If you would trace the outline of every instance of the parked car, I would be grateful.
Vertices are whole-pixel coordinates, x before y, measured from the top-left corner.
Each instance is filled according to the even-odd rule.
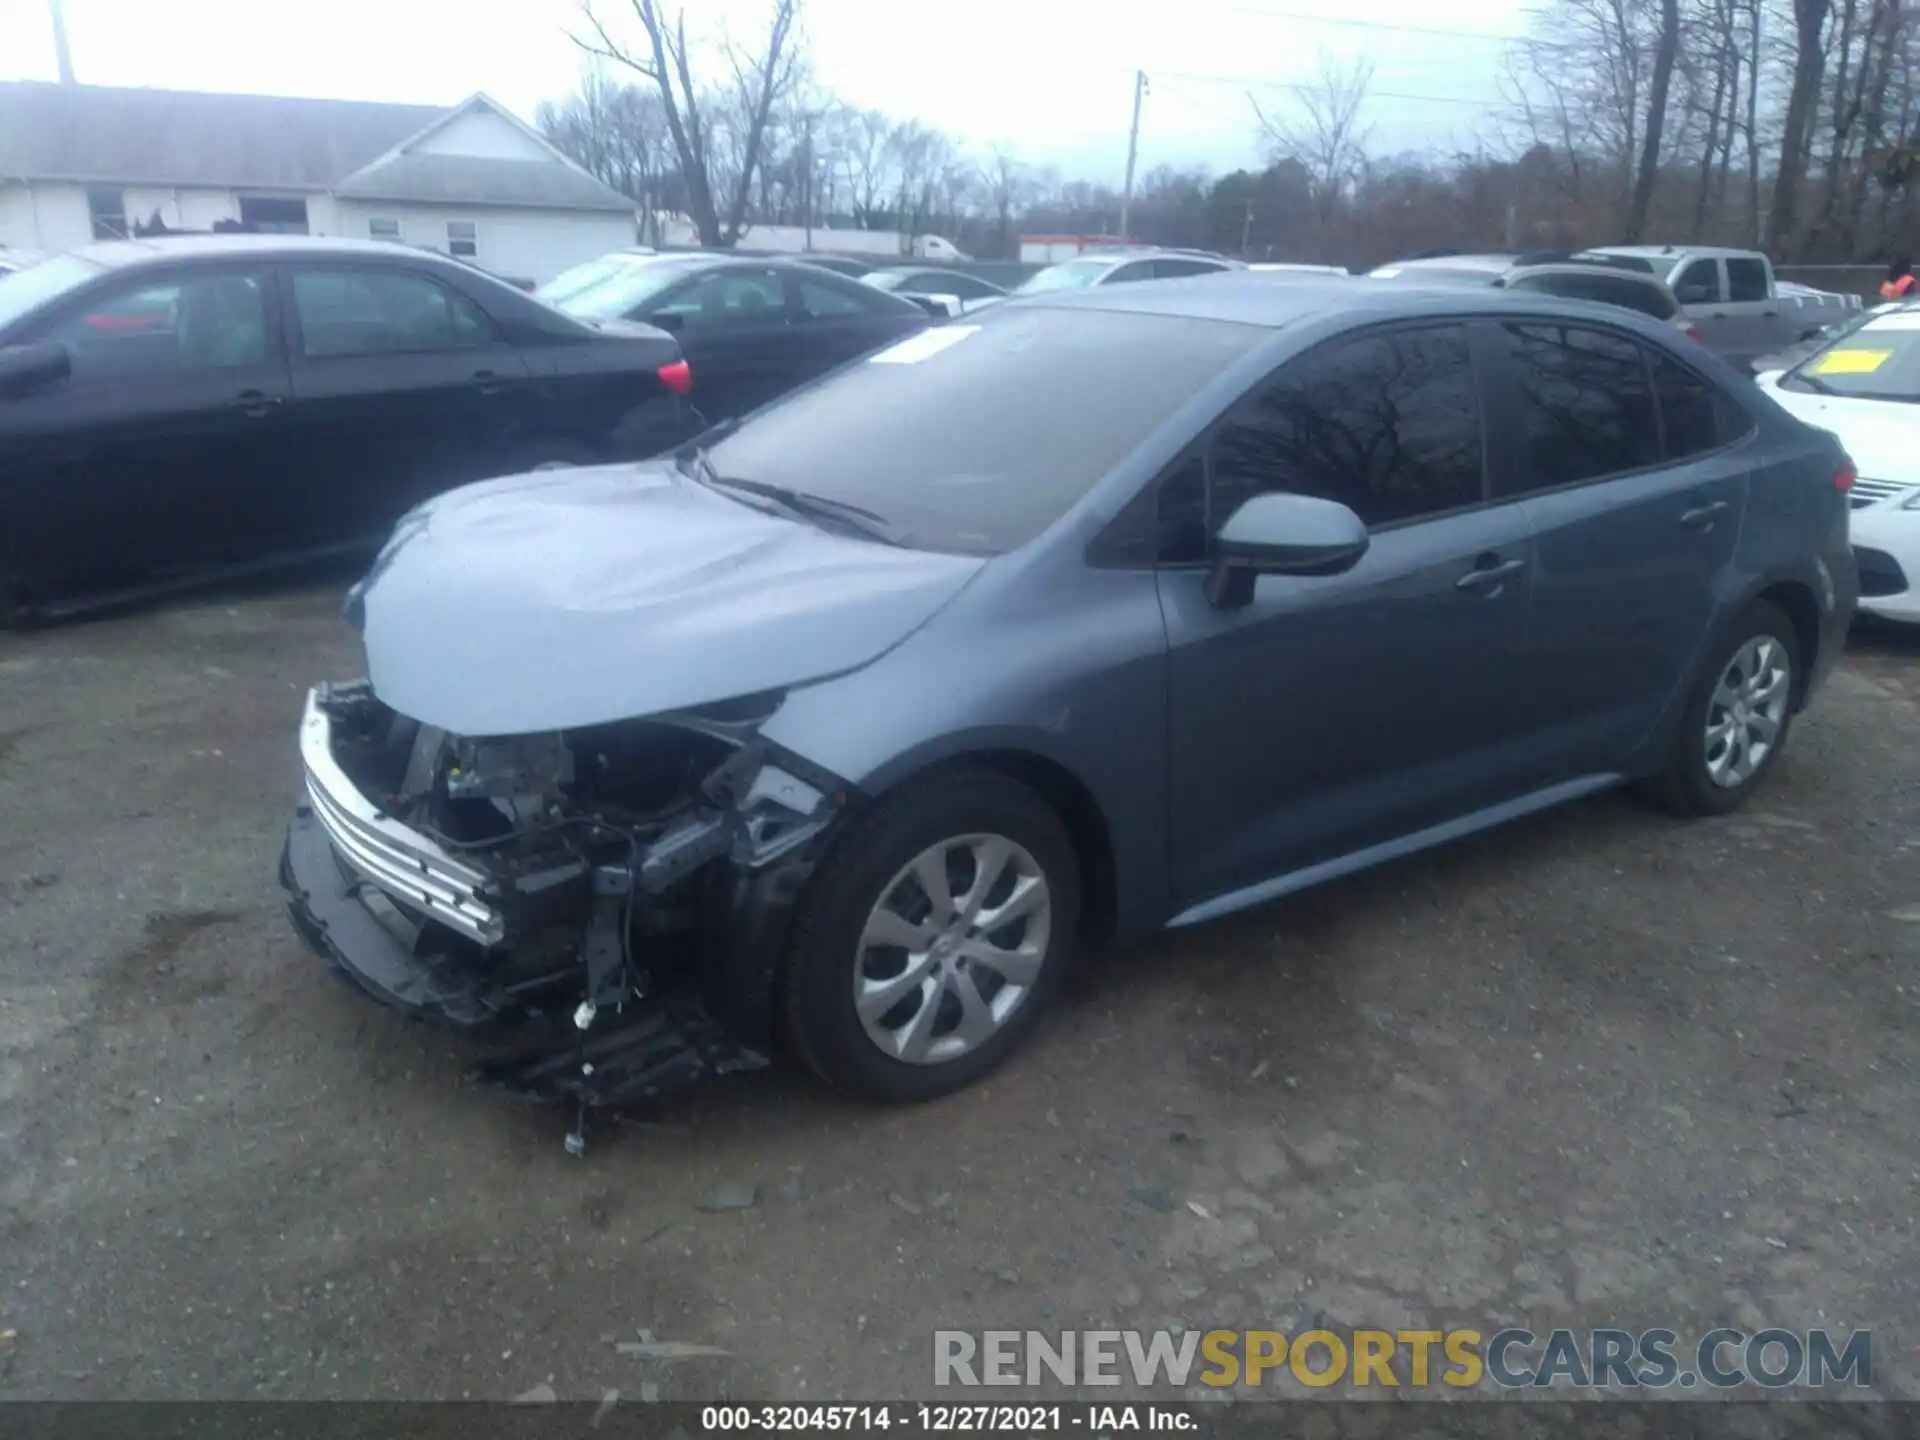
[[[656,257],[657,252],[647,247],[636,246],[614,252],[569,268],[545,283],[535,287],[533,293],[539,298],[554,305],[635,265],[644,265]]]
[[[1186,277],[1246,268],[1243,262],[1207,252],[1118,246],[1084,254],[1041,269],[1013,290],[1012,295],[1023,296],[1158,279]]]
[[[1858,297],[1834,295],[1823,301],[1799,295],[1785,300],[1778,294],[1770,260],[1761,252],[1719,246],[1601,246],[1584,253],[1643,265],[1668,284],[1707,345],[1743,369],[1759,357],[1808,338],[1862,306]]]
[[[1758,357],[1749,363],[1749,368],[1757,375],[1789,370],[1863,327],[1878,316],[1900,309],[1910,302],[1886,302],[1854,312],[1850,317],[1827,326],[1811,338],[1803,340],[1780,351]]]
[[[792,258],[852,279],[862,279],[876,268],[872,262],[845,256],[823,254],[816,252],[804,252]]]
[[[1351,273],[1347,268],[1339,266],[1291,262],[1253,262],[1248,265],[1248,269],[1255,272],[1268,272],[1306,273],[1345,276]]]
[[[930,301],[942,314],[951,317],[967,313],[1006,298],[1006,290],[989,282],[948,267],[902,266],[872,270],[861,276],[861,281],[876,288],[917,301]]]
[[[689,372],[672,337],[644,327],[577,323],[469,266],[405,246],[290,236],[226,235],[104,243],[50,259],[0,285],[0,616],[54,611],[206,576],[377,546],[396,518],[423,499],[462,482],[548,465],[643,457],[680,442],[699,427],[688,400]]]
[[[1370,272],[1369,278],[1424,283],[1446,281],[1489,285],[1517,292],[1545,294],[1618,306],[1658,319],[1698,342],[1703,336],[1664,283],[1647,271],[1599,259],[1562,255],[1460,254],[1395,262]]]
[[[1876,616],[1909,624],[1920,623],[1920,385],[1920,302],[1884,306],[1793,365],[1761,374],[1757,383],[1781,406],[1805,422],[1835,433],[1860,472],[1851,490],[1851,533],[1860,581],[1860,610]]]
[[[698,377],[694,401],[705,421],[716,424],[739,416],[857,356],[932,324],[928,311],[906,300],[805,262],[738,258],[706,252],[656,256],[554,302],[566,313],[584,321],[638,321],[674,334]]]
[[[608,1103],[767,1057],[777,1034],[831,1082],[886,1100],[926,1099],[978,1079],[1030,1034],[1076,946],[1194,924],[1628,780],[1686,814],[1731,812],[1761,785],[1840,646],[1855,597],[1842,447],[1658,322],[1522,292],[1210,278],[1028,298],[911,336],[660,462],[494,482],[438,498],[404,521],[359,596],[367,679],[314,690],[299,731],[308,792],[290,827],[282,868],[300,933],[380,1000],[457,1025],[556,1017],[491,1074],[529,1095]]]

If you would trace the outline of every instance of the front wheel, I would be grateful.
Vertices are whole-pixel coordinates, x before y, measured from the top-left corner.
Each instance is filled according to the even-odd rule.
[[[1774,766],[1787,739],[1802,660],[1798,633],[1788,616],[1771,602],[1757,601],[1747,608],[1717,646],[1696,681],[1664,772],[1650,787],[1658,801],[1678,814],[1696,816],[1727,814],[1741,806]]]
[[[1049,806],[1028,787],[995,772],[969,769],[939,775],[889,797],[837,846],[802,905],[787,962],[783,1002],[787,1033],[803,1060],[829,1083],[872,1099],[898,1102],[930,1099],[963,1088],[1001,1063],[1027,1036],[1059,982],[1073,948],[1080,901],[1079,864],[1067,830]]]

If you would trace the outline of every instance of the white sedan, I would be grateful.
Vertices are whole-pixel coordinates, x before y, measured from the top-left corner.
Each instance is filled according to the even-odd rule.
[[[1920,304],[1892,308],[1837,339],[1792,368],[1760,374],[1756,381],[1772,398],[1800,419],[1835,433],[1855,463],[1858,475],[1851,492],[1850,532],[1860,573],[1860,609],[1889,619],[1920,624]]]

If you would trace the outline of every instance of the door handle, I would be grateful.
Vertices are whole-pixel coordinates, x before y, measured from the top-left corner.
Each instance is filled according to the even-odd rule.
[[[1507,581],[1523,571],[1526,563],[1517,559],[1502,561],[1492,554],[1481,557],[1480,563],[1460,577],[1455,583],[1458,590],[1491,596],[1499,591]]]
[[[1710,529],[1715,519],[1729,508],[1727,501],[1713,501],[1688,510],[1680,517],[1682,525],[1703,530]]]
[[[241,411],[250,418],[265,418],[276,407],[283,403],[283,397],[252,389],[237,393],[228,403],[230,407]]]
[[[483,394],[490,394],[495,393],[500,389],[498,373],[489,369],[483,369],[475,372],[472,378],[478,391]]]

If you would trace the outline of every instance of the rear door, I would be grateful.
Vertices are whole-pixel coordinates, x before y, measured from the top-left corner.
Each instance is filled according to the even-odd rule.
[[[835,276],[817,276],[788,272],[788,300],[799,341],[800,362],[808,379],[926,327],[930,318],[917,307],[862,284]]]
[[[1725,355],[1743,369],[1752,361],[1800,338],[1799,329],[1783,319],[1782,307],[1774,292],[1769,260],[1759,255],[1732,255],[1724,259],[1728,290],[1726,310],[1729,339]]]
[[[1533,545],[1521,505],[1489,502],[1484,467],[1485,429],[1470,325],[1447,322],[1384,329],[1328,342],[1288,362],[1217,425],[1197,456],[1168,473],[1158,503],[1164,534],[1160,586],[1170,645],[1170,856],[1180,897],[1192,903],[1382,843],[1508,798],[1530,785],[1507,698],[1526,631]],[[1263,576],[1245,608],[1219,610],[1206,597],[1208,539],[1245,498],[1274,489],[1346,502],[1371,527],[1371,548],[1352,570],[1332,577]]]
[[[1717,388],[1664,349],[1602,326],[1543,318],[1509,320],[1498,327],[1506,373],[1495,412],[1493,480],[1498,494],[1519,500],[1536,538],[1538,563],[1525,656],[1516,671],[1509,703],[1565,775],[1623,770],[1693,666],[1715,612],[1717,589],[1731,563],[1746,501],[1748,463],[1724,423]]]
[[[19,339],[62,343],[72,356],[72,375],[59,385],[0,404],[0,523],[11,564],[47,594],[92,592],[257,556],[277,527],[274,496],[261,483],[292,462],[285,416],[289,379],[268,266],[226,265],[158,274],[151,271],[91,289]]]
[[[525,432],[535,401],[530,374],[518,352],[489,315],[471,298],[418,269],[343,262],[288,265],[282,271],[290,338],[293,389],[292,426],[301,447],[301,469],[279,483],[297,491],[297,504],[287,506],[288,540],[304,548],[376,537],[413,504],[456,485],[511,471],[515,445]]]

